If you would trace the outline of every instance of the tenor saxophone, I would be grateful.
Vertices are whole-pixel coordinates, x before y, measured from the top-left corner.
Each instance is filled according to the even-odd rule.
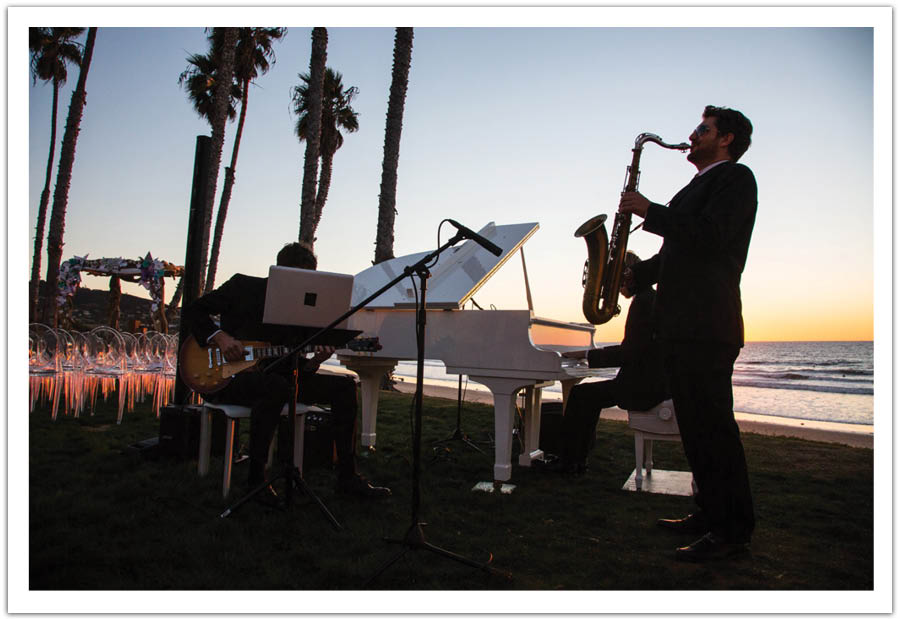
[[[616,213],[614,220],[611,237],[607,235],[605,224],[607,217],[604,213],[593,217],[582,224],[575,232],[574,236],[584,238],[587,245],[588,257],[584,265],[582,281],[584,289],[582,309],[585,317],[591,324],[604,324],[620,313],[618,300],[631,221],[631,213]],[[689,143],[667,144],[657,135],[650,133],[641,133],[635,140],[631,164],[627,169],[623,192],[632,192],[637,190],[640,174],[639,165],[643,147],[646,142],[653,142],[664,148],[685,151],[691,147]]]

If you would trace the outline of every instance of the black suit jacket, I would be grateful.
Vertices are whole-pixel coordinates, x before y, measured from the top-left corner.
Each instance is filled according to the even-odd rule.
[[[183,310],[182,319],[187,321],[190,331],[201,345],[205,345],[209,337],[220,328],[233,337],[244,340],[257,340],[275,343],[288,343],[297,338],[288,327],[266,326],[262,323],[268,279],[240,274],[236,274],[221,286],[213,291],[204,295]],[[215,314],[220,316],[220,326],[216,325],[212,319]]]
[[[740,280],[745,265],[757,209],[757,186],[752,170],[741,164],[726,161],[698,177],[676,194],[668,207],[651,203],[644,224],[644,230],[662,236],[664,241],[659,253],[633,268],[638,285],[658,284],[654,323],[658,336],[669,341],[703,341],[742,346],[744,341]]]
[[[634,295],[627,316],[623,340],[621,344],[593,350],[588,353],[588,360],[590,367],[621,367],[614,380],[615,396],[619,407],[628,410],[647,410],[669,397],[664,371],[662,357],[659,345],[653,336],[653,311],[657,292],[646,286]]]

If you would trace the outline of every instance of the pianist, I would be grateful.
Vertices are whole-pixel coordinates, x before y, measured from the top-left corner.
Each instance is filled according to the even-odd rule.
[[[183,311],[183,315],[191,332],[198,341],[217,345],[228,360],[240,360],[244,355],[239,339],[259,339],[265,302],[267,279],[236,274],[219,288],[201,297]],[[316,373],[320,363],[331,356],[333,349],[325,347],[321,349],[300,368],[300,399],[303,404],[330,404],[335,426],[335,445],[338,458],[337,491],[367,498],[390,496],[390,489],[375,486],[357,473],[354,449],[355,427],[358,407],[355,380],[350,376]],[[248,486],[253,487],[263,484],[268,451],[278,423],[281,411],[288,398],[291,373],[290,364],[281,363],[276,371],[264,372],[257,365],[236,375],[224,389],[208,396],[211,401],[251,406]],[[297,243],[284,246],[277,256],[277,265],[316,270],[317,259],[310,249]],[[262,503],[273,504],[279,500],[270,485],[265,492],[256,495]],[[212,315],[219,315],[221,328],[216,327]]]
[[[616,406],[628,410],[646,410],[669,398],[660,351],[652,333],[652,313],[656,293],[650,285],[634,290],[628,289],[623,282],[620,293],[627,298],[633,297],[627,316],[622,344],[588,351],[575,351],[564,353],[567,357],[582,358],[587,357],[590,367],[620,367],[616,377],[610,380],[576,385],[569,394],[564,415],[562,430],[563,447],[558,461],[545,467],[548,471],[579,475],[587,471],[587,457],[594,444],[597,422],[602,409]],[[629,250],[625,260],[626,269],[639,262],[639,258]]]

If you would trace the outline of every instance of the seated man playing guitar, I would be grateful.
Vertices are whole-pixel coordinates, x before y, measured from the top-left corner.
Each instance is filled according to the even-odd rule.
[[[219,288],[201,297],[183,310],[183,317],[197,342],[217,346],[227,361],[238,361],[244,358],[244,347],[240,340],[268,340],[262,321],[268,279],[236,274]],[[354,446],[355,430],[358,406],[355,380],[349,376],[317,374],[319,364],[333,354],[332,347],[319,347],[312,358],[305,360],[301,357],[299,371],[299,401],[305,404],[319,404],[330,405],[334,420],[336,449],[338,460],[337,491],[369,498],[390,496],[390,489],[375,486],[357,473]],[[269,372],[264,372],[265,361],[238,373],[220,390],[203,396],[209,401],[251,406],[248,485],[252,488],[264,482],[268,450],[291,388],[291,363],[283,363]],[[277,255],[277,265],[316,270],[317,260],[311,250],[297,242],[285,246]],[[274,490],[270,487],[261,495],[264,502],[273,502]],[[214,315],[220,316],[220,328],[212,321]]]

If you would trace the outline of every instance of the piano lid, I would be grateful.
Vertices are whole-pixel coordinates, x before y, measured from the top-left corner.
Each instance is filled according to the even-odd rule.
[[[438,309],[460,309],[477,291],[539,228],[539,223],[510,224],[498,226],[491,222],[477,232],[504,250],[498,258],[470,239],[448,249],[440,256],[437,264],[430,268],[431,274],[427,284],[427,307]],[[429,250],[392,259],[373,266],[355,275],[353,289],[352,304],[356,305],[402,273],[404,268],[419,261],[433,250]],[[416,298],[413,289],[411,278],[407,277],[372,301],[367,307],[373,309],[405,309],[415,307]]]

